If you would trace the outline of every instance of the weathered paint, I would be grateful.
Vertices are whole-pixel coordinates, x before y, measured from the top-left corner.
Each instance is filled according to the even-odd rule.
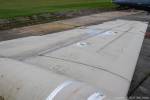
[[[61,76],[51,72],[32,65],[26,64],[19,61],[13,60],[6,58],[0,58],[0,96],[2,96],[1,99],[8,100],[85,100],[91,95],[96,92],[102,95],[104,95],[105,94],[98,90],[100,89],[96,89],[86,84],[79,82],[73,80],[61,75]],[[63,96],[60,95],[63,94]]]
[[[132,77],[136,63],[140,50],[144,36],[147,27],[147,23],[143,23],[135,21],[123,21],[121,24],[121,21],[114,21],[104,24],[97,25],[93,26],[87,28],[90,28],[87,30],[92,30],[93,31],[87,31],[95,34],[91,37],[86,39],[68,46],[59,49],[54,51],[49,50],[49,51],[44,52],[40,53],[40,55],[36,57],[32,57],[25,60],[25,61],[33,64],[38,65],[53,71],[56,73],[65,75],[94,85],[94,86],[106,89],[120,96],[125,96],[127,93]],[[105,32],[100,33],[102,29],[108,30],[110,30]],[[110,28],[113,24],[117,26],[113,28],[112,29]],[[98,80],[97,78],[98,75]],[[123,89],[124,91],[121,90]]]
[[[27,77],[32,77],[31,80],[37,84],[40,88],[39,90],[36,90],[37,94],[33,94],[33,95],[37,95],[42,98],[44,96],[41,94],[39,95],[38,93],[43,93],[40,89],[45,89],[45,86],[51,89],[51,85],[40,85],[44,83],[40,83],[35,76],[41,77],[42,82],[45,81],[44,75],[46,74],[50,77],[45,79],[48,80],[54,80],[52,84],[53,90],[45,95],[45,99],[49,97],[55,98],[56,100],[68,100],[65,98],[70,97],[69,100],[87,100],[88,97],[91,98],[99,97],[98,93],[94,90],[90,89],[85,85],[82,87],[86,86],[84,90],[88,92],[78,92],[77,94],[73,94],[72,88],[76,89],[80,85],[71,85],[72,83],[70,82],[66,84],[65,82],[71,79],[77,80],[91,85],[101,90],[107,98],[110,96],[112,100],[112,98],[120,97],[126,97],[127,93],[132,77],[143,40],[145,31],[147,27],[147,23],[143,22],[136,21],[118,20],[114,20],[102,24],[85,27],[81,27],[76,29],[71,30],[48,35],[31,37],[1,42],[0,45],[0,57],[18,60],[23,63],[20,65],[12,63],[12,61],[5,59],[0,62],[3,66],[2,69],[8,67],[8,69],[4,71],[2,71],[11,76],[20,77],[19,79],[23,81],[24,85],[28,87],[29,81]],[[13,82],[13,78],[8,78],[6,83],[10,85],[4,84],[3,83],[4,87],[8,86],[12,87],[9,83]],[[5,91],[9,92],[15,100],[16,95],[11,93],[16,93],[7,90]],[[28,69],[26,72],[23,68],[28,65]],[[69,91],[64,88],[65,86],[70,87]],[[29,90],[35,86],[33,83],[28,90]],[[34,70],[34,76],[32,70],[38,69],[38,73]],[[22,93],[21,97],[25,98],[24,94],[28,93]],[[50,78],[56,75],[53,73],[57,73],[55,78]],[[84,95],[83,98],[78,95]],[[55,94],[59,93],[57,94],[59,95],[55,97]],[[27,100],[35,100],[33,98]],[[58,84],[55,84],[55,81],[57,81]],[[9,66],[16,66],[13,68]],[[15,72],[12,74],[8,72]],[[59,90],[64,91],[60,93]],[[86,99],[84,98],[86,93]],[[12,68],[10,71],[9,67]],[[30,74],[27,73],[29,70]],[[40,69],[37,67],[41,67]],[[16,70],[18,70],[17,74]],[[62,80],[61,82],[58,80]],[[2,88],[5,90],[6,88]],[[32,96],[32,94],[28,97]],[[13,70],[15,68],[17,69]],[[72,95],[69,94],[72,93]]]

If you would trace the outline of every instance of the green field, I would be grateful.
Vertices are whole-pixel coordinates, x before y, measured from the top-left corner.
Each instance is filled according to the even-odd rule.
[[[93,9],[94,8],[99,8],[106,9],[115,7],[116,6],[111,3],[111,0],[0,0],[0,18],[10,18],[20,16],[27,16],[35,14],[43,13],[48,12],[57,12],[71,10],[77,10],[89,8]]]

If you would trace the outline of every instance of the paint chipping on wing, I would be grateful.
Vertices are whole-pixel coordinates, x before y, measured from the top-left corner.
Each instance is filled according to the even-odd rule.
[[[109,36],[116,35],[116,32],[110,31],[106,31],[108,32],[105,32],[99,35],[102,36]]]

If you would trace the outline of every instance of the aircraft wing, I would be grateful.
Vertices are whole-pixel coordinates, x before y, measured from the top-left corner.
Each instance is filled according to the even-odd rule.
[[[112,21],[105,22],[101,24],[84,27],[80,27],[75,29],[70,30],[42,36],[34,36],[6,41],[0,42],[0,55],[1,59],[0,61],[0,65],[8,66],[9,62],[12,66],[29,66],[27,70],[20,69],[24,76],[28,74],[23,71],[29,71],[34,69],[38,68],[40,74],[34,73],[39,77],[38,80],[43,80],[43,78],[48,77],[44,73],[39,70],[47,71],[45,73],[52,73],[56,74],[56,80],[54,79],[55,75],[52,79],[56,81],[57,79],[60,80],[62,76],[67,78],[72,79],[79,82],[85,83],[97,89],[101,90],[106,97],[99,99],[91,99],[73,98],[73,95],[80,96],[73,93],[69,99],[63,99],[66,100],[110,100],[124,98],[126,99],[127,94],[132,78],[135,68],[140,51],[148,23],[144,22],[137,21],[121,20],[114,20]],[[59,98],[64,96],[68,97],[65,93],[61,92],[58,95],[56,91],[56,96],[54,100],[63,100]],[[15,86],[15,82],[13,82],[13,78],[16,79],[13,76],[9,84],[12,90],[14,89],[11,86],[13,83]],[[1,84],[6,82],[6,80],[1,80],[0,76],[0,91],[1,89]],[[7,69],[5,74],[12,74]],[[86,92],[84,91],[75,91],[78,93]],[[26,95],[21,91],[22,95],[19,97]],[[0,73],[3,73],[1,67],[0,68]],[[17,75],[22,75],[19,71]],[[31,73],[28,77],[33,77]],[[9,94],[15,96],[10,91]],[[95,98],[100,95],[95,94]],[[22,64],[13,64],[18,62]],[[18,83],[23,82],[18,80],[17,80]],[[4,84],[3,84],[3,87],[8,87]],[[0,95],[6,93],[0,92]],[[73,90],[77,86],[72,87]],[[54,82],[49,86],[54,85]],[[30,81],[36,81],[31,79]],[[41,81],[39,84],[43,84]],[[22,88],[21,84],[19,88]],[[40,98],[35,100],[41,100]],[[29,90],[34,87],[29,88]],[[14,98],[10,100],[15,100]],[[43,85],[40,87],[44,87]],[[5,88],[3,88],[6,92]],[[34,93],[32,94],[34,97]]]

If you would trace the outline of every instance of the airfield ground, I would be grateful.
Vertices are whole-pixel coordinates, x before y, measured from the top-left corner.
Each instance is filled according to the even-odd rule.
[[[54,21],[63,19],[75,17],[83,15],[88,15],[92,13],[96,13],[106,11],[110,11],[115,10],[117,6],[114,4],[112,4],[111,0],[2,0],[0,4],[0,30],[8,29],[17,27],[28,26],[30,25],[42,23]]]
[[[60,12],[70,10],[78,10],[86,8],[91,8],[89,9],[98,8],[111,8],[115,7],[114,4],[111,3],[111,0],[2,0],[0,4],[0,18],[10,18],[18,16],[27,16],[35,14],[43,13],[48,12]]]

